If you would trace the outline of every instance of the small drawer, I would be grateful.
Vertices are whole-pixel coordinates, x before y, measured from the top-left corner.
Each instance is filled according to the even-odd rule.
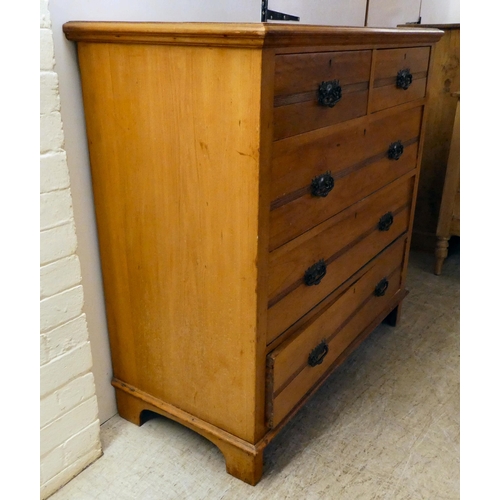
[[[375,68],[371,107],[370,111],[374,112],[408,102],[425,96],[430,53],[430,47],[418,47],[414,48],[392,49],[380,49],[375,52]]]
[[[329,132],[325,130],[313,132],[274,143],[272,155],[271,182],[270,251],[275,249],[339,212],[416,167],[419,138],[423,107],[415,107],[388,117],[379,118],[375,115],[343,130]],[[315,182],[327,173],[332,176],[331,191],[319,194],[314,192]],[[403,151],[399,159],[390,158],[389,148],[396,143],[403,144]]]
[[[274,139],[280,139],[348,120],[366,114],[367,108],[371,58],[371,51],[347,51],[304,54],[297,54],[276,56],[275,76],[274,123]]]
[[[321,379],[329,370],[334,362],[357,337],[380,315],[392,305],[395,296],[400,289],[403,261],[406,239],[401,238],[364,268],[364,274],[331,304],[322,306],[320,310],[294,334],[267,356],[267,400],[266,409],[268,426],[272,428],[279,424]]]
[[[314,307],[408,229],[411,202],[413,194],[414,175],[398,180],[369,197],[357,203],[348,209],[273,252],[269,256],[268,316],[267,343],[270,344],[288,328]]]

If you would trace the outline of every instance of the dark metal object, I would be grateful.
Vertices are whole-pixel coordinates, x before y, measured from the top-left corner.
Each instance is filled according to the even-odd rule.
[[[316,177],[312,179],[311,186],[311,192],[312,196],[319,197],[326,197],[333,188],[334,186],[334,179],[329,171],[323,174]]]
[[[387,154],[388,154],[389,159],[396,160],[398,160],[402,155],[404,151],[404,147],[401,141],[397,141],[395,142],[390,144]]]
[[[342,90],[338,80],[329,81],[323,82],[319,85],[318,92],[318,103],[322,106],[328,107],[332,108],[339,102],[342,96]]]
[[[405,90],[407,90],[411,84],[412,82],[412,75],[409,69],[403,69],[398,72],[396,79],[396,86]]]
[[[318,285],[322,279],[326,274],[327,269],[325,261],[322,259],[317,262],[306,270],[304,276],[304,282],[306,286]]]
[[[384,278],[376,285],[374,292],[375,296],[379,297],[384,295],[389,285],[388,279]]]
[[[268,0],[262,0],[261,5],[261,22],[265,22],[269,20],[286,21],[300,21],[300,18],[296,16],[278,12],[268,9]]]
[[[308,364],[312,367],[316,366],[322,363],[325,357],[329,350],[328,345],[324,339],[320,344],[313,349],[309,355],[308,360]]]
[[[393,215],[390,211],[381,217],[378,224],[378,229],[381,231],[388,231],[390,227],[393,223]]]

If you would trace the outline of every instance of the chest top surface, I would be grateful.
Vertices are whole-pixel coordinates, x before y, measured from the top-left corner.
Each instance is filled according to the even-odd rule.
[[[255,23],[180,23],[146,22],[106,22],[72,21],[64,24],[63,29],[67,39],[74,41],[127,43],[133,42],[158,44],[269,47],[337,45],[341,46],[350,45],[420,44],[437,42],[444,32],[433,28],[384,28],[342,27],[307,25]]]

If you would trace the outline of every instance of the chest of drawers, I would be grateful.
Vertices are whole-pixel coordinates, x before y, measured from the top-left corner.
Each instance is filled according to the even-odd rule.
[[[253,485],[261,479],[264,448],[328,376],[383,319],[396,322],[405,293],[405,277],[423,136],[430,57],[442,33],[438,30],[341,28],[268,24],[65,23],[66,38],[77,42],[87,129],[115,387],[119,414],[138,425],[147,409],[182,423],[215,443],[224,455],[229,473]]]

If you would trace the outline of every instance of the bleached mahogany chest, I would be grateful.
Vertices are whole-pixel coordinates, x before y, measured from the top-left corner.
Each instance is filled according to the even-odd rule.
[[[405,279],[423,136],[430,58],[442,32],[431,29],[389,29],[341,28],[279,24],[129,23],[70,22],[63,26],[67,39],[77,42],[83,94],[116,394],[120,416],[140,425],[142,411],[151,410],[182,423],[214,442],[225,455],[228,473],[255,485],[262,475],[264,448],[339,364],[385,319],[395,324],[406,292]]]

